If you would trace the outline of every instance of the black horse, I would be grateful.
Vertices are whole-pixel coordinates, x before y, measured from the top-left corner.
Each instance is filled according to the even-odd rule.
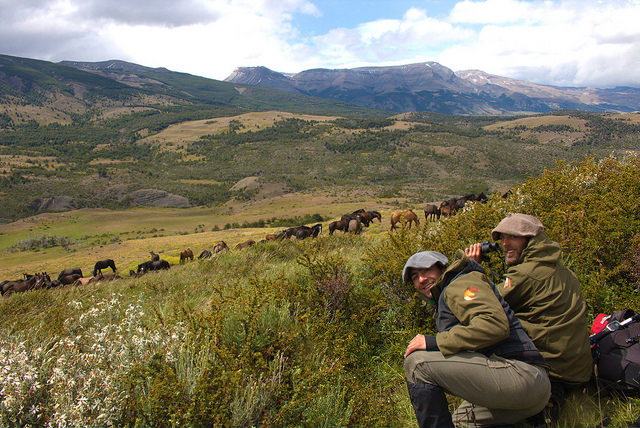
[[[111,259],[107,259],[105,260],[99,261],[95,264],[93,272],[93,276],[98,276],[96,275],[100,274],[102,269],[111,268],[114,273],[115,273],[116,269],[115,262]]]
[[[83,274],[81,269],[79,268],[69,268],[69,269],[62,270],[58,276],[58,280],[60,280],[64,277],[70,275],[78,275],[83,278]]]
[[[198,257],[199,259],[203,259],[212,257],[213,253],[212,255],[211,251],[204,249]]]
[[[371,221],[363,216],[362,213],[353,213],[349,214],[346,214],[341,217],[341,221],[345,222],[346,225],[347,223],[347,228],[348,230],[348,225],[351,220],[357,220],[362,223],[365,227],[368,227]]]
[[[329,227],[329,235],[332,235],[335,230],[340,230],[346,233],[348,229],[349,220],[341,220],[343,219],[336,221],[330,223],[328,227]]]
[[[170,268],[170,264],[165,260],[161,259],[156,261],[147,261],[142,263],[137,266],[137,272],[138,276],[146,273],[152,271],[157,271]]]
[[[308,237],[317,237],[321,233],[322,229],[322,224],[319,223],[311,227],[305,226],[299,226],[295,228],[295,233],[296,239],[304,239]]]

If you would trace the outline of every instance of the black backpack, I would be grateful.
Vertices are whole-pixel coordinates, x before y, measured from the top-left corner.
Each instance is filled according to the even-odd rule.
[[[631,310],[627,310],[614,312],[609,318],[605,327],[599,332],[591,336],[592,355],[595,367],[594,375],[598,385],[609,391],[615,391],[627,394],[640,393],[640,315]]]

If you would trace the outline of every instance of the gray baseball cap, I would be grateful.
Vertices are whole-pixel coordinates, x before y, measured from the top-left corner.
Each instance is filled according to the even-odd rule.
[[[403,269],[402,277],[404,282],[411,282],[409,268],[421,268],[428,269],[438,262],[444,266],[448,263],[448,258],[439,252],[433,251],[422,251],[411,256],[407,261]]]
[[[542,230],[544,226],[537,218],[526,214],[516,213],[514,214],[510,214],[506,217],[492,230],[491,235],[493,240],[500,240],[500,233],[521,237],[532,237],[537,235]]]

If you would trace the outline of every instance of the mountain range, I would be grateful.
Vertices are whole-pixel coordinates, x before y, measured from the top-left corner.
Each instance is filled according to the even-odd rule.
[[[570,88],[542,85],[489,74],[478,70],[454,71],[436,62],[427,62],[400,66],[378,67],[365,67],[349,69],[312,69],[293,74],[276,72],[265,67],[238,67],[225,81],[233,83],[268,87],[302,95],[307,95],[338,100],[366,107],[400,112],[423,111],[452,114],[490,115],[542,113],[563,109],[628,112],[640,110],[640,89],[627,87],[610,89]]]
[[[171,71],[165,68],[153,68],[118,60],[94,62],[63,61],[58,63],[0,55],[0,95],[11,95],[21,97],[36,88],[64,94],[74,94],[76,98],[92,99],[80,95],[138,98],[138,103],[152,92],[155,103],[159,94],[169,103],[202,103],[223,108],[303,110],[309,113],[349,113],[353,115],[372,115],[371,109],[400,113],[413,112],[427,112],[472,115],[503,115],[545,113],[557,110],[574,110],[628,112],[640,110],[640,88],[621,87],[612,89],[572,88],[543,85],[489,74],[478,70],[454,71],[436,62],[431,62],[385,67],[365,67],[349,69],[312,69],[293,74],[277,72],[264,67],[240,67],[222,81]]]

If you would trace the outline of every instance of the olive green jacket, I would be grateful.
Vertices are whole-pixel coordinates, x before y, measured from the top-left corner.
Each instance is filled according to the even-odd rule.
[[[531,238],[521,255],[518,263],[508,268],[505,281],[497,285],[498,290],[509,304],[540,352],[550,366],[550,376],[566,382],[587,382],[591,376],[593,364],[590,350],[586,303],[581,293],[581,286],[575,274],[561,263],[561,249],[559,244],[550,240],[544,231]]]
[[[515,359],[536,365],[546,365],[545,361],[523,328],[513,311],[506,303],[486,276],[483,268],[477,263],[469,259],[462,250],[458,250],[452,262],[431,290],[433,296],[437,301],[435,316],[438,331],[436,338],[438,348],[444,356],[464,351],[476,351],[489,356],[493,354],[510,359]]]

